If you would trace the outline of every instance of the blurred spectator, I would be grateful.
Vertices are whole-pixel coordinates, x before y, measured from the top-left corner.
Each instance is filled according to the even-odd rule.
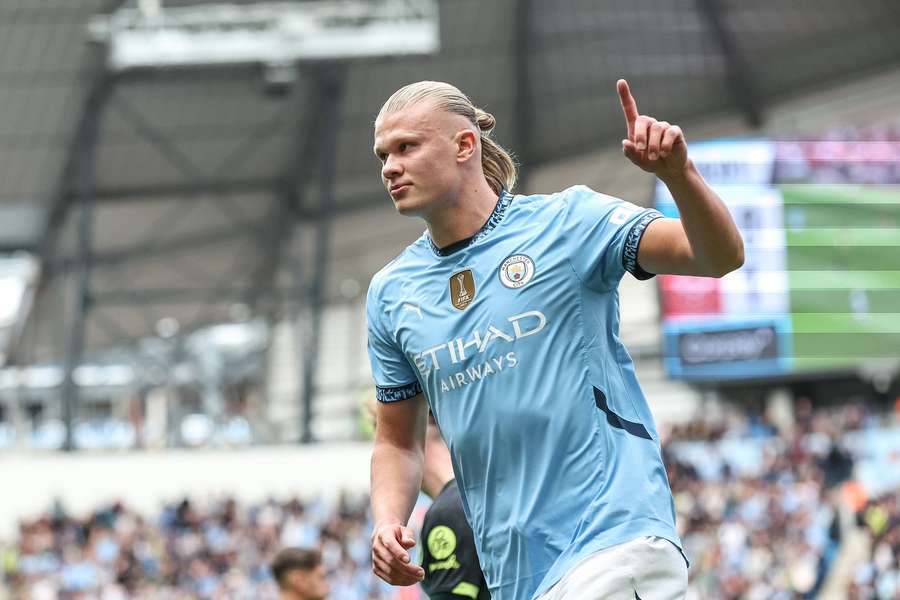
[[[276,554],[271,567],[273,576],[280,590],[280,600],[325,600],[328,596],[330,590],[320,552],[316,549],[286,548]]]
[[[900,490],[873,500],[857,515],[861,524],[871,537],[871,552],[868,560],[856,566],[849,595],[852,600],[893,600],[900,597],[900,502],[898,498]]]

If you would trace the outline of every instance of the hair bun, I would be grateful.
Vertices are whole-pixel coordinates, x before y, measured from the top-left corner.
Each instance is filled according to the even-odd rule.
[[[485,133],[490,133],[494,128],[496,124],[495,116],[481,109],[477,108],[475,109],[476,123],[480,130]]]

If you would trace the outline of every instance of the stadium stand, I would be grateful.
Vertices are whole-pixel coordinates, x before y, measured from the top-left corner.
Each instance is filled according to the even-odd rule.
[[[785,598],[869,598],[880,600],[896,597],[900,510],[895,487],[862,504],[856,524],[841,517],[854,509],[848,494],[868,457],[867,446],[851,443],[853,434],[883,432],[900,436],[900,415],[856,403],[830,408],[814,408],[800,398],[790,426],[778,425],[767,415],[734,408],[715,419],[699,419],[663,430],[664,448],[685,551],[691,562],[691,600],[721,600]],[[336,498],[241,503],[229,497],[203,501],[188,499],[165,505],[161,511],[145,515],[121,503],[101,506],[79,518],[58,504],[42,515],[23,520],[13,538],[2,544],[3,576],[11,598],[49,599],[82,592],[85,598],[275,598],[267,562],[281,546],[321,546],[334,597],[343,600],[396,599],[400,592],[373,578],[370,572],[368,502],[364,494]],[[836,584],[832,567],[845,550],[843,540],[857,532],[871,540],[869,555],[852,569],[852,580]]]
[[[239,598],[264,600],[278,598],[269,568],[271,559],[280,548],[288,546],[321,546],[323,561],[330,574],[333,598],[389,598],[386,584],[374,578],[367,565],[369,559],[367,507],[369,499],[344,497],[334,504],[319,500],[305,504],[295,499],[284,502],[270,501],[240,508],[232,497],[205,503],[185,499],[166,506],[150,519],[122,504],[99,507],[82,519],[70,514],[59,504],[40,517],[21,522],[16,544],[3,550],[4,576],[14,598],[48,599],[59,598],[145,599]]]

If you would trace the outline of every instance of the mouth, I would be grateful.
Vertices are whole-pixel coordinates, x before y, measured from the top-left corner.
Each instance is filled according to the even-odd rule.
[[[402,184],[390,187],[390,194],[395,200],[403,195],[411,188],[411,184]]]

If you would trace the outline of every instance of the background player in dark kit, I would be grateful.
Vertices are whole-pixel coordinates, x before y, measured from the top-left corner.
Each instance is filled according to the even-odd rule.
[[[420,562],[423,576],[422,587],[432,600],[460,600],[464,598],[475,600],[489,600],[490,596],[480,566],[471,528],[466,519],[454,475],[449,451],[433,417],[429,413],[424,445],[423,475],[421,491],[434,501],[425,514],[421,531]],[[365,407],[366,414],[375,422],[376,403],[373,398]]]
[[[421,535],[422,566],[426,575],[421,585],[431,600],[460,600],[464,598],[475,600],[488,600],[490,596],[481,571],[471,528],[466,520],[456,482],[454,478],[449,452],[433,418],[430,414],[425,443],[425,458],[422,491],[434,500],[424,518]]]

